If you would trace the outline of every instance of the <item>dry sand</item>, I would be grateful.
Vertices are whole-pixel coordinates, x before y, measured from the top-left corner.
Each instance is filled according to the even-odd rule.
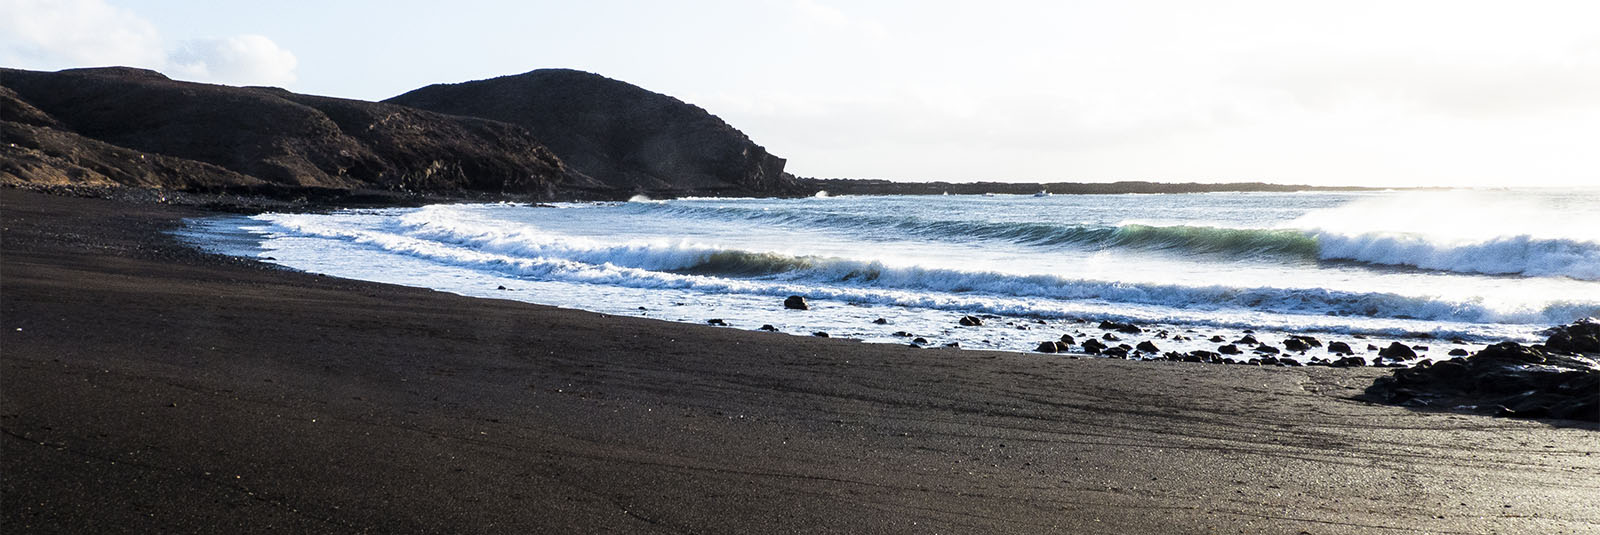
[[[918,533],[1596,533],[1600,522],[1600,434],[1589,428],[1376,405],[1350,399],[1388,370],[1250,367],[899,347],[626,318],[309,275],[187,250],[160,233],[197,209],[49,196],[0,189],[0,447],[0,529],[7,533],[469,532]]]

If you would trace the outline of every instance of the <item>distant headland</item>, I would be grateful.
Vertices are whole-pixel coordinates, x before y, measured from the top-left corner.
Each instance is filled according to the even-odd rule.
[[[831,194],[1075,194],[1341,190],[1360,189],[1250,183],[1217,184],[1138,182],[1091,183],[917,182],[803,178],[784,171],[786,162],[726,122],[698,106],[601,75],[566,69],[544,69],[486,80],[427,86],[381,102],[311,96],[268,87],[239,87],[178,81],[154,71],[121,66],[44,72],[0,68],[0,185],[90,194],[131,190],[315,200],[335,204],[358,198],[368,203],[389,204],[424,198],[559,200],[700,196],[806,196],[825,191]]]

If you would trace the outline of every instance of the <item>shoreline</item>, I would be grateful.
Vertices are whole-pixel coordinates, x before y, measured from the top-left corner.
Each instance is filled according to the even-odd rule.
[[[1060,358],[1005,352],[941,352],[630,318],[313,275],[190,250],[160,232],[202,209],[60,197],[6,189],[0,191],[4,373],[0,375],[4,525],[26,531],[534,531],[1143,532],[1578,532],[1600,528],[1600,509],[1592,501],[1600,458],[1591,430],[1475,415],[1419,411],[1352,400],[1388,369],[1284,368]]]

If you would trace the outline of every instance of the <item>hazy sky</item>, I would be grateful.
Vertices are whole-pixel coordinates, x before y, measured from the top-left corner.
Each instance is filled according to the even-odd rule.
[[[0,0],[0,64],[33,70],[119,64],[156,68],[178,79],[281,86],[298,92],[377,100],[432,83],[466,81],[556,66],[596,72],[701,105],[789,162],[788,170],[803,176],[918,180],[1235,181],[1383,185],[1600,185],[1600,2],[1339,1],[889,2],[804,0],[527,2]]]

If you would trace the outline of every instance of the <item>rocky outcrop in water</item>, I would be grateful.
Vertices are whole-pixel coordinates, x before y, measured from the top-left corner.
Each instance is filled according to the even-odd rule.
[[[1545,345],[1522,346],[1511,341],[1489,346],[1469,356],[1397,371],[1392,376],[1380,377],[1366,391],[1366,397],[1375,401],[1441,409],[1461,408],[1510,417],[1568,419],[1600,424],[1600,349],[1600,345],[1588,345],[1597,333],[1597,324],[1586,320],[1550,330],[1550,338]]]
[[[385,101],[437,112],[502,121],[524,126],[573,168],[602,182],[606,188],[618,191],[659,195],[710,194],[766,195],[802,192],[802,188],[795,178],[783,172],[785,160],[772,155],[741,132],[700,107],[620,81],[587,72],[564,69],[541,69],[522,74],[460,83],[430,85]]]

